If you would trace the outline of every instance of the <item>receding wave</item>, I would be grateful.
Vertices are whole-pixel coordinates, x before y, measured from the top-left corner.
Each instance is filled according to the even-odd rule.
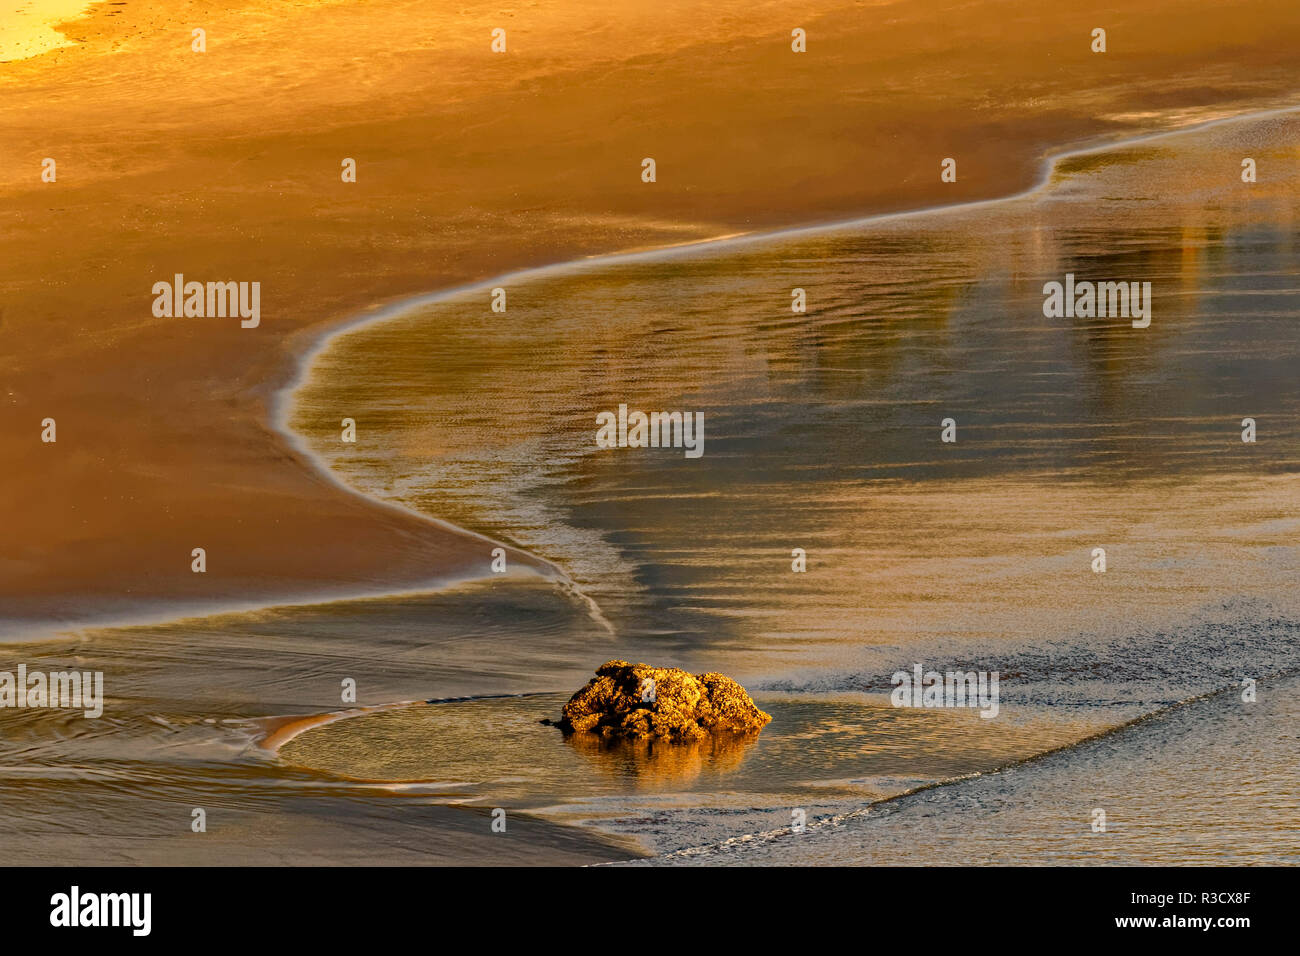
[[[788,815],[788,804],[862,800],[993,767],[1031,747],[1089,740],[1100,730],[1251,680],[1278,680],[1296,659],[1299,395],[1292,386],[1300,296],[1297,272],[1296,115],[1288,112],[1063,157],[1041,188],[1010,200],[528,274],[446,295],[334,336],[314,359],[286,420],[349,486],[524,548],[559,566],[611,623],[626,656],[728,672],[766,693],[792,727],[855,726],[827,752],[843,756],[783,775],[759,817]],[[538,750],[513,756],[526,794],[559,818],[591,820],[662,849],[758,822],[723,797],[768,751],[761,741],[728,771],[719,754],[692,757],[691,807],[656,793],[662,815],[648,838],[627,755],[601,760],[625,768],[618,787],[579,787],[585,771],[540,736],[524,735]],[[1010,719],[955,738],[940,714],[913,715],[912,742],[877,762],[891,672],[913,666],[999,672]],[[702,411],[707,426],[698,460],[673,449],[599,449],[593,439],[597,415],[619,408]],[[456,724],[454,705],[340,722],[294,740],[296,752],[342,771],[380,733],[440,734]],[[1137,330],[1126,316],[1048,317],[1044,283],[1150,281],[1150,326]],[[413,742],[408,750],[372,751],[375,774],[434,773],[436,757]],[[926,764],[924,742],[959,740],[980,758],[961,766]],[[1246,186],[1224,156],[1267,155],[1271,177]],[[467,786],[490,787],[495,748],[485,740]],[[342,414],[355,418],[366,439],[340,444],[335,425]],[[562,800],[541,778],[560,765],[571,796]],[[508,311],[492,311],[490,288],[507,288]],[[807,572],[792,571],[793,549],[807,553]],[[804,290],[807,312],[790,310],[794,289]],[[940,439],[943,421],[954,423],[956,442]],[[780,718],[764,737],[783,739]],[[1242,441],[1248,418],[1258,440]]]

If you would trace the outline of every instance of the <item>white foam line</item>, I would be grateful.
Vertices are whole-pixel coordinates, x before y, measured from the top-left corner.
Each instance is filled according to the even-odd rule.
[[[327,330],[300,356],[294,377],[273,394],[270,404],[271,425],[297,453],[312,464],[320,474],[337,487],[384,507],[497,546],[504,543],[433,517],[401,503],[379,499],[345,482],[288,422],[293,397],[309,377],[318,358],[340,338],[368,326],[381,324],[463,295],[504,285],[526,283],[552,276],[596,270],[611,266],[660,261],[699,254],[716,255],[735,247],[817,236],[859,229],[872,224],[979,209],[1023,199],[1047,188],[1059,163],[1069,158],[1119,151],[1148,142],[1199,132],[1219,125],[1250,122],[1300,111],[1300,106],[1292,105],[1227,116],[1186,126],[1075,148],[1064,148],[1046,153],[1037,179],[1030,187],[1009,196],[858,217],[846,220],[753,233],[744,233],[641,251],[602,254],[504,273],[497,276],[406,298],[381,308],[355,317]],[[592,616],[613,634],[613,629],[594,600],[580,590],[565,571],[547,559],[515,547],[552,571],[565,588],[586,604]]]
[[[583,272],[608,266],[660,261],[703,253],[712,254],[736,246],[752,245],[854,230],[877,223],[978,209],[1024,199],[1047,188],[1058,163],[1075,157],[1120,151],[1148,142],[1200,132],[1221,125],[1250,122],[1300,112],[1300,104],[1227,116],[1186,126],[1080,147],[1048,151],[1036,182],[1019,192],[1004,196],[838,220],[753,233],[741,233],[644,250],[593,255],[499,274],[493,277],[406,298],[369,313],[359,315],[325,331],[301,357],[296,376],[274,395],[272,423],[297,448],[304,448],[285,421],[291,396],[304,382],[317,358],[333,344],[334,340],[369,325],[390,321],[416,311],[472,292],[489,290],[508,283],[521,284],[559,274]],[[319,462],[309,448],[303,452]]]
[[[168,625],[223,616],[329,605],[356,601],[422,597],[444,593],[456,587],[483,581],[487,578],[475,572],[458,572],[435,576],[422,583],[396,589],[319,591],[287,592],[277,597],[243,600],[217,598],[176,602],[169,601],[166,607],[154,612],[129,611],[122,613],[107,613],[92,618],[49,622],[32,621],[24,618],[0,618],[0,646],[78,638],[85,640],[87,631]],[[505,576],[538,578],[543,576],[534,569],[518,566]]]

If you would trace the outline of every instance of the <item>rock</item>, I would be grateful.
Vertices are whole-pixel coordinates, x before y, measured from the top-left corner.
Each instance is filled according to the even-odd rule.
[[[659,668],[613,659],[597,669],[596,676],[565,704],[558,726],[566,733],[592,733],[611,738],[693,740],[719,733],[753,734],[771,721],[771,716],[760,711],[741,685],[719,673],[692,675],[677,668]]]

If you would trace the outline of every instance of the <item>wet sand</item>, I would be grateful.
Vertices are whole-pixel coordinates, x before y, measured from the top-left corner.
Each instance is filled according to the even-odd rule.
[[[355,679],[359,707],[420,698],[525,692],[536,686],[562,686],[580,679],[582,667],[566,663],[609,646],[608,634],[600,628],[583,631],[583,616],[551,586],[526,580],[462,585],[430,595],[230,613],[143,627],[83,631],[60,639],[0,646],[0,670],[56,671],[72,668],[104,672],[104,715],[89,721],[75,711],[36,708],[0,710],[0,839],[13,850],[8,862],[31,865],[575,865],[632,858],[642,853],[634,840],[546,821],[514,802],[470,806],[456,780],[401,783],[323,771],[281,760],[266,749],[266,733],[301,717],[341,710],[341,680]],[[489,811],[500,804],[509,811],[506,833],[493,833]],[[206,832],[192,832],[193,810],[204,809]]]
[[[293,451],[267,423],[273,398],[322,329],[387,302],[547,261],[1011,193],[1033,181],[1049,146],[1189,122],[1290,97],[1300,61],[1300,27],[1287,0],[1187,11],[1181,2],[1103,3],[1062,15],[1033,4],[852,4],[829,1],[814,6],[740,3],[634,5],[593,2],[504,12],[473,2],[448,15],[420,3],[243,4],[216,12],[204,4],[104,3],[64,29],[75,44],[0,65],[0,272],[0,448],[7,542],[0,560],[0,626],[8,637],[48,634],[94,621],[133,621],[235,606],[422,587],[484,573],[484,543],[349,493]],[[262,327],[249,331],[226,319],[155,319],[150,287],[180,271],[196,279],[262,282]],[[488,33],[497,24],[509,29],[509,53],[491,54]],[[1109,29],[1110,53],[1088,52],[1093,25]],[[939,159],[959,158],[958,183],[939,183]],[[790,53],[790,28],[809,30],[809,53]],[[339,182],[342,157],[358,159],[358,183]],[[640,183],[641,157],[658,159],[658,182]],[[208,549],[208,573],[190,573],[192,548]],[[39,442],[43,418],[58,420],[58,444]],[[208,52],[190,52],[190,29],[208,30]],[[58,160],[58,182],[39,182],[43,157]],[[513,563],[550,572],[521,553]]]
[[[552,261],[1016,193],[1038,178],[1046,151],[1291,101],[1300,55],[1292,2],[1213,5],[1103,3],[1062,15],[1029,3],[895,4],[589,3],[503,12],[475,2],[447,15],[420,3],[207,5],[104,3],[65,29],[73,44],[0,65],[0,482],[6,533],[0,556],[0,637],[9,640],[2,663],[104,670],[109,696],[103,721],[32,709],[0,714],[0,833],[33,863],[579,863],[618,859],[766,828],[811,792],[842,802],[873,800],[920,780],[990,768],[1238,673],[1293,658],[1294,454],[1267,450],[1249,462],[1272,475],[1238,494],[1244,463],[1215,459],[1219,408],[1177,407],[1194,438],[1145,457],[1141,431],[1079,439],[1080,455],[997,454],[1009,432],[973,433],[990,470],[906,459],[897,440],[865,463],[915,480],[864,503],[848,493],[862,474],[838,474],[794,514],[845,576],[837,583],[755,595],[752,551],[732,550],[747,528],[749,548],[788,544],[781,528],[710,525],[675,566],[660,537],[683,529],[667,519],[599,543],[629,492],[601,468],[581,477],[585,525],[540,522],[527,508],[485,509],[486,496],[518,479],[432,487],[338,470],[374,497],[353,492],[275,429],[277,402],[325,331],[410,296]],[[722,660],[774,700],[786,723],[758,749],[656,762],[577,752],[550,736],[504,781],[500,751],[448,715],[485,712],[523,726],[540,691],[548,709],[603,659],[654,655],[663,663]],[[900,659],[959,660],[992,655],[1029,675],[1025,721],[1009,728],[893,714],[898,740],[861,773],[862,699]],[[1146,224],[1152,266],[1192,301],[1249,255],[1285,259],[1292,212],[1233,206],[1222,233],[1193,218]],[[700,351],[745,383],[809,362],[832,398],[886,378],[909,363],[840,341],[835,321],[790,346],[761,322]],[[1116,416],[1162,358],[1173,380],[1207,370],[1183,340],[1147,361],[1102,329],[1079,329],[1087,416]],[[151,285],[173,276],[262,282],[262,323],[153,317]],[[436,431],[394,429],[396,459],[482,454],[517,437],[501,421],[466,429],[458,416],[501,412],[478,392]],[[531,695],[334,720],[288,741],[279,759],[258,744],[267,726],[339,711],[341,679],[358,679],[361,707],[434,697]],[[1144,566],[1156,588],[1123,579],[1071,602],[1064,536],[1107,535],[1119,542],[1117,568]],[[1123,475],[1145,520],[1126,527],[1104,484],[1043,479],[1105,459],[1178,476]],[[495,354],[461,365],[445,351],[490,316],[486,302],[451,336],[405,343],[413,367],[447,361],[442,385],[471,383]],[[886,339],[931,348],[945,331],[904,304]],[[553,582],[562,568],[609,600],[614,634]],[[976,316],[970,300],[944,282],[923,286],[923,312]],[[941,240],[919,262],[1001,274],[1003,253],[964,262]],[[1094,236],[1064,246],[1075,261],[1131,265]],[[608,347],[635,340],[637,315],[598,316]],[[492,543],[510,538],[512,576],[483,582]],[[905,541],[833,535],[873,521],[909,528]],[[673,395],[681,382],[640,380],[635,370],[607,387]],[[591,329],[537,327],[538,357]],[[485,811],[505,796],[512,813],[508,840],[490,832]],[[680,335],[673,298],[639,324]],[[945,599],[929,603],[934,576],[958,566],[966,573]],[[665,494],[660,519],[701,515]],[[809,54],[789,53],[791,26],[809,29]],[[488,31],[508,27],[509,54],[489,53]],[[1110,30],[1110,53],[1087,52],[1095,25]],[[1072,642],[1053,644],[1027,624],[1046,620]],[[958,183],[939,183],[939,159],[958,157]],[[358,183],[339,182],[341,157],[358,159]],[[863,848],[838,841],[820,859],[851,858]],[[38,181],[44,156],[58,158],[58,183]],[[638,180],[645,155],[659,160],[657,184]],[[190,573],[190,550],[208,549],[208,573]],[[58,419],[58,443],[39,442],[42,418]],[[192,808],[208,810],[209,833],[190,833]],[[190,52],[192,27],[208,29],[208,52]],[[1006,477],[1027,463],[1041,471],[1032,485]],[[873,587],[874,613],[843,600]],[[1267,342],[1248,339],[1247,358],[1268,358]],[[466,758],[447,780],[449,742]],[[1208,558],[1186,545],[1207,528]],[[919,552],[958,542],[942,562]],[[346,594],[370,599],[293,607]],[[1183,494],[1170,516],[1151,505]],[[965,762],[941,759],[957,739]],[[866,572],[845,560],[867,548]]]
[[[314,361],[287,414],[287,425],[353,487],[516,544],[565,568],[622,635],[638,635],[694,668],[711,669],[725,641],[728,672],[742,679],[852,669],[842,657],[868,646],[944,641],[975,648],[1015,636],[1159,627],[1204,605],[1252,594],[1282,600],[1291,568],[1277,559],[1295,529],[1300,399],[1294,384],[1296,138],[1300,117],[1294,110],[1061,158],[1044,188],[1014,200],[513,277],[511,322],[477,313],[478,291],[462,292],[336,336]],[[594,414],[626,402],[643,409],[703,409],[710,437],[699,461],[656,449],[601,451],[592,444]],[[1066,274],[1149,278],[1156,291],[1151,328],[1135,331],[1126,319],[1045,319],[1042,284]],[[356,445],[337,443],[331,424],[344,408],[366,425]],[[1236,158],[1249,152],[1271,171],[1267,182],[1239,181]],[[1251,414],[1264,430],[1256,443],[1241,442],[1241,419]],[[789,289],[807,286],[809,312],[790,313]],[[1092,548],[1105,547],[1113,574],[1091,574]],[[803,546],[813,571],[791,575],[788,555]],[[940,442],[940,420],[957,420],[958,442]]]
[[[787,856],[737,850],[802,810],[822,824],[919,785],[990,772],[1095,732],[1256,678],[1270,687],[1296,665],[1300,627],[1294,584],[1300,393],[1295,386],[1297,114],[1254,116],[1059,159],[1045,187],[1013,200],[512,277],[512,322],[479,316],[475,291],[453,294],[337,336],[316,358],[287,418],[331,467],[359,488],[506,538],[567,568],[641,659],[736,675],[775,717],[756,743],[643,754],[563,743],[536,719],[557,712],[564,695],[419,706],[335,722],[292,740],[281,753],[288,761],[370,779],[458,779],[467,799],[542,805],[549,816],[637,838],[658,852],[707,847],[666,861],[770,862]],[[1285,779],[1286,709],[1260,707],[1225,752],[1214,722],[1242,729],[1223,707],[1166,740],[1150,729],[1107,739],[1142,767],[1102,791],[1115,820],[1162,820],[1161,806],[1214,805],[1231,793],[1243,848],[1233,847],[1233,823],[1202,846],[1203,819],[1108,848],[1106,859],[1134,862],[1288,861],[1296,807],[1269,802]],[[1016,806],[1020,839],[1003,838],[998,814],[976,813],[958,852],[928,862],[1088,860],[1088,799],[1067,752],[1065,783],[1014,773],[996,799]],[[1004,713],[992,721],[895,710],[882,703],[891,672],[916,663],[1001,672]],[[592,443],[594,412],[626,401],[644,409],[704,409],[710,438],[698,461],[664,449],[597,450]],[[1152,281],[1152,326],[1135,331],[1126,317],[1045,318],[1041,285],[1066,273]],[[801,863],[881,861],[899,842],[886,825],[780,851]],[[324,423],[343,406],[370,424],[366,442],[340,447]],[[961,830],[971,791],[963,783],[942,810],[944,826]],[[1271,170],[1268,180],[1244,185],[1237,174],[1243,154]],[[1237,777],[1253,760],[1268,768],[1267,786],[1238,789]],[[959,421],[956,445],[939,442],[939,421],[950,413]],[[789,314],[791,287],[808,287],[809,313]],[[809,573],[790,573],[790,547],[807,546]],[[1258,415],[1260,441],[1242,442],[1242,415]],[[1192,777],[1180,772],[1197,746],[1209,754]],[[1106,574],[1090,568],[1098,544],[1108,553]]]
[[[1013,866],[1033,865],[1216,866],[1297,865],[1300,857],[1294,834],[1300,808],[1294,790],[1295,728],[1300,677],[1292,673],[1261,684],[1259,700],[1244,704],[1237,689],[1185,702],[1088,741],[1001,770],[922,789],[839,816],[827,816],[800,834],[776,828],[743,840],[721,841],[644,861],[652,865]]]
[[[353,863],[507,860],[505,844],[483,846],[486,810],[501,806],[526,823],[517,862],[604,860],[706,847],[667,861],[764,862],[763,834],[788,825],[794,808],[832,835],[795,848],[801,862],[880,860],[895,831],[861,840],[838,822],[918,799],[905,791],[978,773],[997,791],[939,788],[943,826],[980,821],[964,841],[969,860],[1006,860],[998,805],[1014,804],[1025,859],[1083,858],[1091,796],[1077,785],[1094,733],[1255,677],[1271,697],[1300,649],[1295,454],[1300,435],[1295,369],[1296,113],[1249,118],[1060,160],[1043,190],[1008,201],[563,270],[512,282],[512,322],[480,315],[473,292],[454,294],[330,340],[284,411],[292,432],[348,482],[371,495],[517,544],[565,569],[606,616],[535,576],[476,581],[430,593],[244,611],[8,646],[16,663],[104,670],[109,696],[102,721],[33,709],[0,713],[0,833],[39,834],[47,861],[85,861],[89,829],[120,859],[326,862],[337,843]],[[1270,801],[1286,775],[1287,708],[1265,708],[1109,737],[1113,770],[1137,753],[1147,777],[1116,774],[1105,804],[1119,822],[1232,792],[1252,862],[1285,860],[1295,805]],[[775,717],[756,742],[664,750],[593,747],[541,725],[598,662],[617,656],[737,675]],[[709,412],[705,457],[593,450],[590,412],[621,398]],[[1149,276],[1159,288],[1152,327],[1138,332],[1122,319],[1045,320],[1041,281],[1065,272]],[[890,672],[916,662],[1003,674],[1000,716],[889,707]],[[1126,861],[1238,859],[1231,833],[1192,847],[1200,821],[1113,849]],[[994,772],[1063,745],[1064,776]],[[358,409],[366,440],[340,449],[331,426],[341,406]],[[790,316],[787,295],[794,275],[816,293],[810,314]],[[954,448],[937,440],[940,407],[958,410],[962,439]],[[1234,168],[1247,149],[1271,175],[1247,187]],[[790,535],[809,545],[810,573],[789,572]],[[185,835],[192,806],[211,809],[203,843]],[[1235,790],[1243,759],[1268,765],[1257,786]],[[1243,413],[1259,414],[1260,442],[1239,440]],[[677,362],[639,361],[647,338]],[[1112,561],[1104,576],[1088,568],[1098,542]],[[1189,779],[1182,764],[1199,747],[1211,755]],[[358,702],[341,704],[340,683],[357,680]]]

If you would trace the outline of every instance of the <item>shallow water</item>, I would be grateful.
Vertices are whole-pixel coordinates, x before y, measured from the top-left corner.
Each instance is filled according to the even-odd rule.
[[[688,851],[652,862],[712,865],[735,863],[774,865],[893,865],[1300,864],[1300,840],[1296,837],[1300,806],[1294,772],[1300,752],[1300,678],[1293,674],[1258,685],[1258,699],[1246,704],[1235,690],[1166,710],[1122,730],[1008,769],[916,792],[847,815],[822,817],[798,834],[787,828]]]
[[[1294,325],[1300,293],[1296,264],[1294,120],[1217,127],[1121,152],[1066,160],[1049,190],[1015,201],[875,223],[861,228],[555,275],[509,289],[509,312],[493,315],[481,291],[337,338],[298,397],[292,423],[352,485],[532,548],[566,568],[624,633],[658,639],[669,656],[728,641],[746,676],[832,661],[818,644],[891,644],[901,636],[993,638],[1041,631],[1045,617],[1061,632],[1099,625],[1097,607],[1158,622],[1222,596],[1274,595],[1278,557],[1266,545],[1287,540],[1299,433]],[[1041,285],[1065,275],[1153,282],[1153,326],[1137,331],[1126,321],[1044,319]],[[703,410],[706,453],[696,461],[670,449],[596,449],[595,416],[622,403],[643,410]],[[1269,171],[1269,181],[1246,186],[1225,159],[1248,149]],[[338,442],[337,421],[355,417],[362,436],[354,446]],[[1108,547],[1108,577],[1087,573],[1092,547]],[[790,289],[808,290],[809,314],[790,313]],[[807,549],[810,573],[792,575],[790,552]],[[1242,417],[1257,419],[1260,441],[1241,443]],[[957,420],[958,442],[940,442],[940,420]]]
[[[571,663],[618,646],[553,586],[527,580],[466,585],[437,594],[235,613],[154,626],[82,632],[57,641],[0,647],[0,669],[104,671],[104,717],[89,722],[74,711],[0,709],[0,832],[17,860],[32,864],[119,863],[230,865],[377,863],[585,863],[632,856],[628,848],[517,818],[509,840],[495,840],[481,814],[446,809],[459,799],[456,788],[378,786],[280,762],[256,743],[268,730],[264,717],[304,715],[342,709],[342,680],[356,680],[357,706],[452,696],[531,690],[537,684],[581,683],[586,665]],[[194,809],[206,811],[207,832],[191,830]]]
[[[292,424],[351,485],[517,543],[563,566],[643,660],[732,673],[752,688],[810,694],[889,690],[889,674],[914,664],[1001,671],[1003,693],[1024,719],[1053,721],[1078,735],[1240,680],[1282,672],[1297,659],[1295,590],[1300,392],[1295,385],[1300,287],[1297,253],[1296,117],[1223,125],[1060,161],[1047,188],[1016,200],[882,220],[833,231],[582,268],[507,286],[508,312],[492,313],[489,293],[478,289],[335,339],[296,398]],[[680,449],[597,449],[596,414],[618,408],[705,412],[704,456],[689,460]],[[1127,318],[1045,318],[1042,285],[1069,273],[1081,280],[1152,282],[1152,325],[1136,330]],[[983,770],[1015,758],[1027,741],[1013,719],[992,722]],[[563,805],[584,801],[581,765],[562,793],[534,782],[511,795]],[[941,779],[956,768],[921,767],[909,752],[892,767],[897,780]],[[360,722],[332,727],[334,753],[375,743]],[[762,797],[739,768],[710,788]],[[815,776],[779,790],[786,802],[815,799]],[[358,444],[340,444],[334,424],[344,415],[358,420]],[[1255,185],[1239,181],[1241,155],[1267,171]],[[857,760],[865,766],[876,734],[862,726]],[[791,549],[807,549],[808,572],[791,572]],[[791,289],[807,291],[808,313],[791,313]],[[939,440],[943,418],[957,420],[957,442]],[[1258,442],[1242,443],[1243,417],[1256,419]],[[934,715],[921,716],[916,738],[936,734]],[[1106,549],[1106,574],[1090,570],[1096,547]]]
[[[1296,259],[1300,121],[1293,117],[1237,122],[1062,161],[1047,188],[1020,199],[547,274],[508,285],[508,312],[492,314],[487,291],[473,291],[333,339],[294,398],[290,424],[355,487],[524,547],[563,568],[614,629],[550,581],[514,574],[420,595],[222,615],[149,627],[88,630],[51,644],[5,646],[0,666],[102,668],[111,705],[95,724],[50,711],[0,711],[0,835],[39,838],[32,862],[78,860],[84,832],[100,833],[94,852],[125,860],[260,862],[590,861],[719,844],[677,860],[745,862],[771,839],[726,840],[788,827],[796,809],[814,825],[792,860],[858,863],[905,842],[904,811],[889,809],[860,834],[855,810],[922,785],[1011,766],[1025,768],[887,801],[948,832],[969,825],[969,859],[1004,861],[1007,831],[1021,860],[1085,859],[1090,845],[1061,842],[1053,820],[1085,825],[1097,797],[1076,785],[1089,753],[1142,764],[1142,775],[1119,778],[1104,799],[1168,822],[1184,804],[1233,789],[1234,813],[1208,841],[1194,818],[1123,846],[1127,861],[1285,860],[1300,814],[1275,789],[1294,776],[1292,713],[1277,703],[1300,656],[1297,598],[1300,260]],[[675,749],[585,746],[541,725],[599,664],[614,657],[723,672],[740,679],[775,717],[756,740]],[[913,667],[1000,672],[1000,714],[889,706],[890,674]],[[705,412],[704,456],[689,460],[680,449],[597,449],[595,415],[618,407]],[[1069,272],[1086,279],[1152,281],[1153,321],[1044,318],[1042,285]],[[1017,762],[1211,691],[1234,687],[1255,677],[1275,701],[1247,713],[1196,705],[1037,764]],[[340,685],[355,679],[360,707],[414,703],[307,729],[273,755],[256,746],[270,719],[345,710]],[[512,845],[491,842],[483,813],[500,805],[520,814]],[[977,794],[992,785],[1019,816],[1011,832]],[[191,839],[188,814],[201,803],[219,825]],[[1243,766],[1271,766],[1261,787],[1238,787]],[[1260,183],[1238,181],[1242,155],[1259,161]],[[357,420],[358,443],[338,442],[341,417]],[[789,311],[794,287],[808,291],[808,313]],[[1257,419],[1258,442],[1240,441],[1244,416]],[[940,442],[940,421],[957,420],[957,443]],[[791,549],[807,549],[807,572],[791,571]],[[1096,547],[1106,549],[1106,573],[1090,570]],[[1183,775],[1193,751],[1213,756]]]
[[[548,819],[601,825],[638,841],[647,849],[670,848],[789,823],[794,809],[809,815],[834,812],[898,794],[925,783],[980,771],[1062,746],[1107,725],[1099,716],[1064,721],[1058,714],[1003,714],[1001,727],[968,710],[936,712],[893,708],[884,694],[759,694],[756,701],[774,717],[769,727],[756,737],[727,735],[694,743],[611,742],[585,735],[566,736],[539,721],[557,717],[567,693],[417,705],[339,721],[296,737],[279,751],[286,761],[352,778],[432,783],[470,803],[546,812]]]

